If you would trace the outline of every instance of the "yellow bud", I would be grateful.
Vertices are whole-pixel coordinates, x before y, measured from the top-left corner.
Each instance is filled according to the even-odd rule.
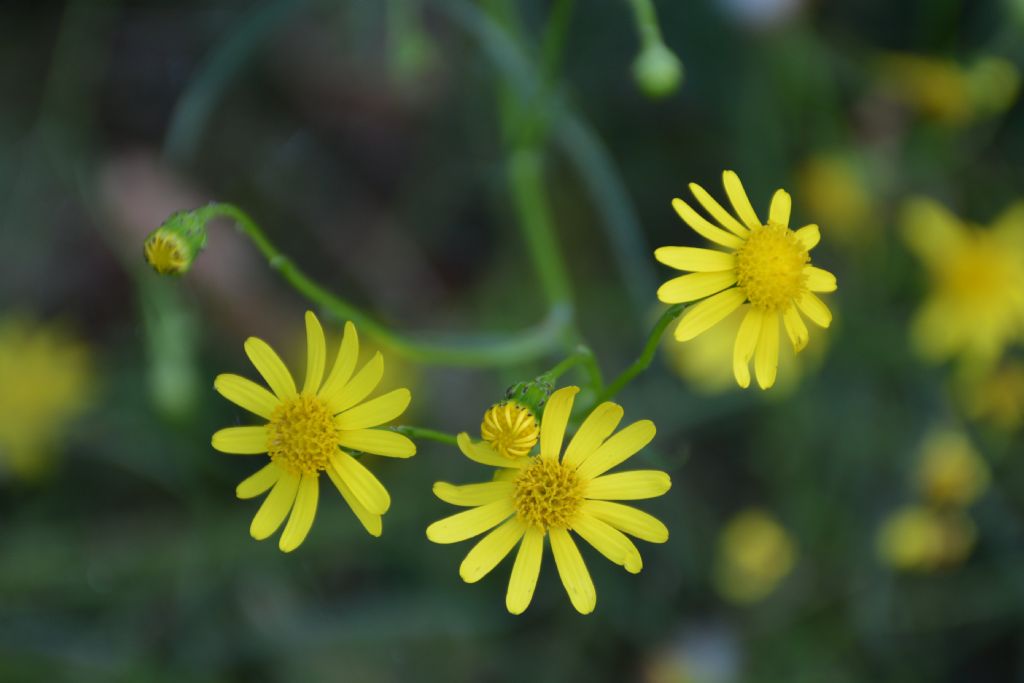
[[[513,401],[507,401],[493,406],[485,413],[481,426],[481,436],[487,442],[502,456],[512,459],[528,456],[538,441],[540,432],[538,422],[534,414],[527,408]]]

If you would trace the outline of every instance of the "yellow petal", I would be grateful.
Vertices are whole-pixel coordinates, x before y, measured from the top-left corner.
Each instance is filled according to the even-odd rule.
[[[805,348],[809,340],[809,335],[808,330],[800,314],[795,305],[791,305],[783,312],[783,319],[787,333],[795,352],[799,353]]]
[[[565,431],[572,409],[575,395],[579,392],[579,387],[569,386],[555,391],[549,398],[545,406],[541,422],[540,445],[540,457],[550,459],[558,459],[561,450]]]
[[[389,457],[407,458],[416,454],[416,445],[407,437],[394,431],[379,429],[361,429],[352,431],[340,431],[338,437],[339,445],[345,448],[371,454]]]
[[[493,528],[505,520],[514,513],[512,497],[505,497],[496,501],[455,514],[431,524],[426,531],[427,538],[435,543],[446,544],[462,541],[476,536]]]
[[[339,450],[330,457],[331,464],[341,478],[348,486],[357,500],[370,512],[374,514],[384,514],[390,506],[390,497],[386,489],[374,475],[363,465],[349,454]]]
[[[279,549],[284,552],[290,552],[297,548],[306,538],[315,518],[319,492],[319,476],[315,474],[306,474],[302,476],[291,514],[279,541]]]
[[[311,311],[306,311],[305,318],[307,338],[307,368],[302,393],[307,394],[314,394],[319,390],[323,377],[326,360],[326,343],[323,330],[319,321]]]
[[[249,337],[244,344],[245,352],[273,392],[282,400],[287,400],[295,397],[297,393],[294,381],[286,366],[274,350],[264,341],[255,337]]]
[[[403,413],[410,403],[411,395],[408,389],[400,388],[354,407],[342,413],[335,418],[335,424],[338,429],[347,430],[355,430],[378,426],[391,421]]]
[[[250,535],[257,540],[264,540],[275,532],[280,526],[288,515],[293,505],[299,485],[299,477],[288,472],[282,471],[282,475],[269,494],[264,500],[256,514],[250,526]]]
[[[955,252],[963,241],[966,229],[962,221],[941,204],[928,198],[915,198],[905,202],[901,212],[900,222],[904,240],[910,249],[927,264],[939,264],[948,258],[948,254]]]
[[[453,505],[473,507],[489,504],[503,498],[511,499],[515,488],[512,481],[492,481],[482,483],[463,485],[456,485],[445,482],[436,482],[433,487],[434,494],[440,499]]]
[[[791,210],[791,197],[785,190],[779,189],[773,196],[770,206],[769,217],[770,222],[781,226],[788,227]]]
[[[599,552],[612,562],[621,566],[631,573],[637,573],[641,570],[643,565],[641,556],[635,545],[621,532],[598,518],[585,514],[579,514],[572,524],[572,530],[578,534]]]
[[[499,454],[488,444],[481,441],[475,442],[464,432],[457,435],[457,443],[462,453],[469,459],[482,464],[502,468],[521,468],[530,463],[530,458],[508,458]]]
[[[623,532],[649,542],[658,543],[663,543],[668,540],[669,534],[668,530],[662,522],[649,514],[627,505],[601,500],[586,500],[581,507],[581,513],[591,515],[607,523]]]
[[[636,500],[656,497],[662,495],[671,488],[671,480],[666,472],[655,470],[635,470],[606,475],[590,480],[586,490],[586,497],[590,499],[615,500]]]
[[[592,580],[576,545],[567,530],[559,528],[550,528],[549,534],[552,551],[560,577],[572,604],[579,613],[586,614],[592,612],[596,605],[596,593]]]
[[[248,499],[253,498],[267,491],[279,480],[282,475],[282,470],[275,464],[272,461],[237,485],[236,490],[236,496],[241,499]]]
[[[731,288],[702,301],[688,309],[676,328],[675,333],[675,339],[682,342],[690,340],[707,330],[722,320],[742,305],[746,299],[746,295],[740,288]]]
[[[678,270],[698,272],[714,272],[733,269],[735,265],[735,257],[733,253],[701,248],[677,246],[667,246],[656,249],[654,253],[656,260],[668,266]]]
[[[513,517],[483,537],[468,553],[460,566],[459,572],[462,579],[468,583],[475,583],[485,576],[502,561],[522,538],[527,528],[526,524],[517,517]]]
[[[812,250],[820,241],[820,234],[819,227],[814,224],[809,224],[795,231],[795,237],[808,251]]]
[[[211,440],[212,447],[221,452],[233,454],[262,454],[268,451],[267,444],[268,438],[266,426],[246,426],[244,427],[234,427],[222,429],[214,433]]]
[[[600,475],[631,457],[643,448],[654,438],[656,431],[654,423],[649,420],[640,420],[629,425],[606,440],[601,446],[582,461],[577,470],[578,476],[582,479],[590,479]]]
[[[358,335],[355,326],[349,321],[345,325],[343,338],[333,367],[326,380],[321,387],[319,395],[324,401],[328,400],[344,387],[351,377],[357,362],[359,348]]]
[[[755,351],[760,334],[764,315],[762,311],[751,306],[747,311],[740,325],[735,341],[733,355],[733,370],[738,385],[743,388],[747,388],[750,383],[749,363]]]
[[[732,249],[738,249],[742,247],[744,242],[740,238],[713,225],[700,215],[682,199],[677,198],[672,200],[672,206],[680,217],[685,222],[696,232],[710,241]]]
[[[369,512],[355,497],[348,485],[344,482],[339,474],[331,467],[327,467],[325,471],[343,498],[367,532],[376,537],[380,536],[382,532],[382,519],[380,515]]]
[[[221,374],[216,377],[214,384],[215,390],[230,401],[246,410],[266,419],[270,419],[273,411],[281,403],[270,391],[246,378],[233,374]]]
[[[813,292],[831,292],[837,290],[837,284],[835,275],[825,270],[812,266],[805,266],[803,272],[806,277],[806,284],[809,290]]]
[[[657,298],[664,303],[672,304],[689,302],[709,296],[735,284],[737,280],[737,274],[734,269],[725,271],[711,272],[698,272],[677,277],[667,281],[657,290]]]
[[[718,223],[740,237],[744,238],[749,235],[750,231],[720,204],[702,187],[692,182],[689,186],[691,191],[705,210],[709,212]]]
[[[779,315],[773,312],[763,315],[762,327],[755,354],[755,374],[759,385],[763,390],[772,387],[777,375],[779,352]]]
[[[383,357],[378,351],[367,364],[363,366],[347,384],[331,395],[323,397],[334,413],[340,413],[360,403],[377,387],[383,376]]]
[[[752,206],[740,180],[734,171],[723,171],[723,183],[731,204],[739,217],[747,227],[753,230],[761,227],[761,223]]]
[[[506,596],[506,609],[513,614],[521,614],[529,605],[533,596],[540,570],[543,550],[544,533],[536,527],[530,526],[526,531],[521,542],[511,574]]]
[[[603,442],[613,433],[620,421],[624,412],[621,406],[611,402],[605,402],[596,407],[587,417],[577,431],[566,450],[563,460],[564,464],[570,467],[576,467],[600,447]]]
[[[822,328],[828,328],[832,320],[832,314],[826,305],[814,294],[806,291],[797,302],[799,308],[809,319]]]

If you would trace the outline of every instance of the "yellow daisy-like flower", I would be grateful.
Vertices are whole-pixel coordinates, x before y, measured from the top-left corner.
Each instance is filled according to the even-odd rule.
[[[759,509],[748,509],[738,514],[729,521],[720,534],[713,578],[717,590],[726,599],[737,604],[750,604],[766,598],[793,569],[797,558],[796,544],[786,529],[771,515]]]
[[[876,538],[876,547],[879,558],[886,564],[898,570],[912,572],[931,572],[942,568],[959,565],[969,556],[976,539],[976,529],[969,517],[959,510],[941,510],[921,505],[908,505],[890,515],[882,524]]]
[[[655,435],[655,425],[647,419],[636,422],[613,434],[623,415],[623,408],[611,402],[602,403],[586,418],[562,454],[564,436],[578,387],[567,387],[554,392],[547,403],[541,421],[539,455],[509,461],[484,442],[472,442],[466,433],[459,434],[458,445],[465,456],[479,463],[499,468],[493,481],[461,486],[437,481],[433,493],[449,504],[473,508],[431,524],[425,533],[432,542],[447,544],[467,540],[489,531],[469,552],[460,566],[460,575],[468,584],[481,580],[519,544],[506,595],[506,609],[520,615],[530,604],[539,575],[545,538],[549,540],[556,567],[572,604],[581,614],[591,613],[596,605],[596,590],[571,533],[575,532],[610,560],[634,574],[643,568],[639,551],[626,534],[654,543],[666,542],[669,530],[657,519],[637,509],[613,501],[646,499],[663,495],[672,485],[667,473],[648,469],[606,474],[648,444]]]
[[[85,344],[69,336],[58,326],[10,316],[0,321],[0,386],[5,387],[0,398],[0,473],[7,471],[23,480],[34,480],[46,474],[53,464],[54,456],[67,432],[69,423],[87,408],[93,395],[93,374],[91,352]]]
[[[930,295],[912,321],[911,336],[914,348],[926,361],[939,362],[957,356],[982,368],[991,367],[1010,343],[1024,339],[1024,202],[1011,206],[989,230],[971,229],[941,205],[931,199],[917,198],[906,202],[902,218],[903,237],[910,248],[923,263],[930,277]]]
[[[534,414],[527,408],[511,400],[493,406],[485,413],[481,426],[481,437],[498,453],[508,458],[513,459],[528,456],[539,439],[540,429]]]
[[[415,443],[403,435],[378,427],[398,417],[410,403],[410,392],[403,387],[365,402],[381,380],[384,362],[379,352],[356,373],[359,345],[356,327],[348,321],[332,371],[325,378],[326,344],[322,327],[313,312],[305,313],[308,353],[305,381],[300,391],[280,357],[262,340],[250,337],[245,343],[245,352],[273,392],[239,375],[221,374],[215,380],[215,389],[232,402],[268,421],[265,425],[225,428],[213,434],[212,447],[229,454],[269,454],[270,462],[236,487],[238,498],[249,499],[270,491],[253,520],[249,533],[257,540],[267,539],[288,519],[278,545],[283,552],[291,552],[303,542],[313,523],[318,501],[320,472],[326,473],[369,534],[379,536],[382,530],[381,516],[390,508],[390,495],[376,477],[347,450],[405,459],[416,453]]]
[[[680,198],[673,199],[673,206],[679,215],[694,231],[728,251],[679,246],[663,247],[655,250],[655,258],[667,266],[691,273],[668,281],[658,289],[658,300],[671,304],[703,300],[690,308],[681,319],[675,331],[675,339],[683,342],[693,339],[741,308],[745,310],[733,348],[733,373],[738,384],[746,389],[750,383],[749,363],[753,358],[757,382],[762,389],[770,388],[776,381],[779,353],[779,327],[781,319],[795,351],[800,352],[808,343],[809,335],[801,313],[823,328],[830,326],[833,314],[814,292],[830,292],[836,289],[835,275],[810,264],[809,252],[820,240],[818,225],[807,225],[795,231],[788,229],[792,198],[781,188],[773,195],[767,223],[762,223],[755,212],[737,175],[727,170],[722,176],[726,192],[739,220],[731,214],[700,186],[691,183],[690,188],[697,200],[719,225],[714,225]]]
[[[968,506],[985,493],[991,478],[988,464],[963,432],[949,429],[932,431],[925,439],[916,473],[919,487],[929,501],[937,505],[964,507]]]

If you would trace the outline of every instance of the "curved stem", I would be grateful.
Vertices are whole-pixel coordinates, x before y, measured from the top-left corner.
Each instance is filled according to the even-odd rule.
[[[587,375],[590,386],[596,392],[600,392],[603,387],[603,378],[595,356],[590,348],[580,343],[571,354],[555,366],[541,375],[536,379],[553,383],[563,374],[577,365],[582,365]]]
[[[632,7],[637,31],[645,48],[662,43],[662,37],[655,9],[652,0],[629,0]]]
[[[274,246],[251,217],[236,206],[226,203],[215,203],[194,211],[195,215],[204,223],[218,217],[230,218],[254,244],[267,260],[269,265],[303,296],[340,318],[351,320],[377,342],[398,354],[421,363],[463,366],[486,366],[513,365],[539,357],[557,348],[561,344],[572,318],[571,309],[568,305],[554,305],[541,323],[529,329],[513,334],[492,335],[487,338],[473,341],[427,341],[414,339],[394,332],[368,314],[314,282]]]
[[[453,445],[457,444],[457,436],[441,431],[427,428],[423,428],[401,425],[392,428],[393,430],[406,436],[413,439],[420,439],[436,441],[442,443]]]
[[[605,401],[613,397],[638,375],[648,367],[653,359],[662,335],[669,324],[679,316],[686,308],[686,304],[675,304],[667,309],[659,319],[649,334],[643,350],[639,357],[610,383],[604,391],[599,394],[596,403]]]

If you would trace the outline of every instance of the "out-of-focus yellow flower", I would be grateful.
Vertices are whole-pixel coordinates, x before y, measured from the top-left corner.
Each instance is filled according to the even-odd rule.
[[[1015,204],[1002,214],[990,229],[970,228],[934,200],[916,197],[905,204],[902,217],[903,236],[907,244],[927,269],[930,281],[930,292],[927,300],[915,316],[910,330],[914,348],[926,360],[937,362],[958,356],[970,365],[988,369],[994,364],[1007,346],[1024,338],[1024,203]]]
[[[1006,110],[1016,98],[1020,87],[1020,74],[1015,65],[1004,59],[984,55],[966,68],[952,60],[921,55],[893,53],[882,57],[879,62],[879,80],[890,96],[916,111],[921,116],[948,125],[964,125],[981,116],[992,115]]]
[[[253,520],[249,533],[257,540],[265,540],[288,519],[278,545],[283,552],[291,552],[304,541],[313,523],[318,505],[320,473],[325,472],[368,532],[376,537],[382,533],[382,516],[390,506],[390,495],[376,477],[347,450],[389,457],[406,458],[416,454],[415,444],[403,435],[379,427],[403,414],[411,399],[408,389],[398,389],[367,401],[380,382],[384,372],[382,356],[378,353],[356,373],[360,345],[354,324],[348,322],[333,368],[324,380],[327,350],[323,329],[313,312],[305,313],[308,352],[305,379],[301,391],[278,354],[262,340],[251,337],[245,342],[245,352],[272,391],[233,373],[218,375],[214,388],[230,401],[268,421],[264,425],[222,428],[212,436],[212,447],[228,454],[269,454],[270,462],[237,486],[237,497],[247,500],[270,491]]]
[[[823,153],[808,157],[799,168],[796,175],[797,186],[808,215],[828,226],[832,235],[847,244],[854,245],[869,243],[879,232],[875,207],[866,174],[849,154],[837,153]]]
[[[158,274],[180,276],[188,271],[201,250],[205,247],[207,239],[205,224],[195,216],[195,212],[178,212],[167,219],[167,221],[148,236],[144,244],[144,255],[147,262]]]
[[[606,474],[610,470],[634,455],[652,440],[656,429],[650,420],[640,420],[613,434],[623,416],[622,407],[610,402],[601,403],[588,415],[562,453],[564,437],[578,387],[565,387],[553,393],[545,405],[540,430],[539,455],[509,459],[484,442],[473,442],[465,432],[458,436],[458,446],[466,458],[498,469],[492,481],[459,486],[444,482],[434,483],[434,494],[446,503],[471,508],[431,524],[425,532],[433,543],[456,543],[487,533],[469,552],[460,566],[460,577],[469,584],[481,580],[518,545],[506,596],[506,608],[513,614],[521,614],[531,602],[539,574],[544,545],[547,538],[560,577],[574,609],[586,615],[594,610],[597,598],[594,584],[570,531],[576,533],[608,559],[635,574],[643,567],[639,551],[626,534],[658,544],[668,540],[668,529],[656,518],[635,508],[612,501],[648,499],[662,495],[671,487],[670,477],[663,471],[638,470]]]
[[[42,324],[26,319],[10,317],[0,322],[0,408],[0,470],[6,470],[17,477],[30,480],[45,474],[52,466],[55,453],[65,435],[69,422],[88,406],[92,393],[92,367],[90,349],[83,343],[72,338],[57,326]]]
[[[747,604],[762,600],[774,591],[779,583],[792,571],[797,559],[797,551],[795,543],[790,535],[772,515],[760,509],[748,509],[734,516],[723,529],[719,537],[713,577],[715,587],[722,597],[734,603]]]
[[[686,344],[680,344],[666,336],[663,340],[666,361],[670,368],[698,392],[713,395],[738,390],[731,364],[733,351],[733,345],[745,312],[739,310],[732,313],[720,323]],[[814,367],[820,364],[826,348],[824,343],[816,343],[798,355],[789,345],[781,345],[779,352],[779,373],[773,392],[784,395],[796,388],[809,366]]]
[[[829,272],[811,265],[809,253],[820,239],[818,225],[808,225],[794,231],[789,228],[791,197],[781,188],[773,195],[767,224],[758,218],[737,175],[726,170],[722,175],[726,192],[739,220],[727,211],[699,185],[691,184],[690,188],[697,200],[722,228],[710,222],[680,198],[673,199],[673,206],[681,218],[699,235],[723,247],[726,251],[688,247],[663,247],[655,250],[655,259],[670,267],[691,273],[668,280],[657,292],[660,302],[671,304],[702,300],[685,311],[675,331],[676,341],[686,342],[709,330],[738,309],[745,313],[735,338],[732,367],[737,383],[746,389],[750,383],[750,363],[753,359],[757,383],[763,390],[773,386],[777,377],[781,321],[795,352],[799,352],[807,345],[809,337],[803,315],[822,328],[831,325],[832,313],[814,292],[830,292],[836,290],[836,278]]]
[[[877,536],[877,549],[880,560],[897,570],[912,572],[930,572],[945,567],[956,566],[966,559],[973,547],[976,536],[975,526],[968,516],[957,510],[939,510],[921,505],[909,505],[895,512],[884,521]]]
[[[988,465],[962,432],[950,430],[940,430],[929,434],[924,441],[917,471],[917,481],[925,497],[933,504],[966,507],[983,494],[989,484],[990,476]]]
[[[493,406],[485,413],[481,426],[481,437],[498,453],[510,459],[514,459],[528,456],[539,440],[540,430],[539,423],[531,410],[513,401],[506,401]]]
[[[969,413],[974,418],[989,421],[997,427],[1009,432],[1017,430],[1024,422],[1024,365],[1018,362],[1007,362],[978,380],[961,389]]]

